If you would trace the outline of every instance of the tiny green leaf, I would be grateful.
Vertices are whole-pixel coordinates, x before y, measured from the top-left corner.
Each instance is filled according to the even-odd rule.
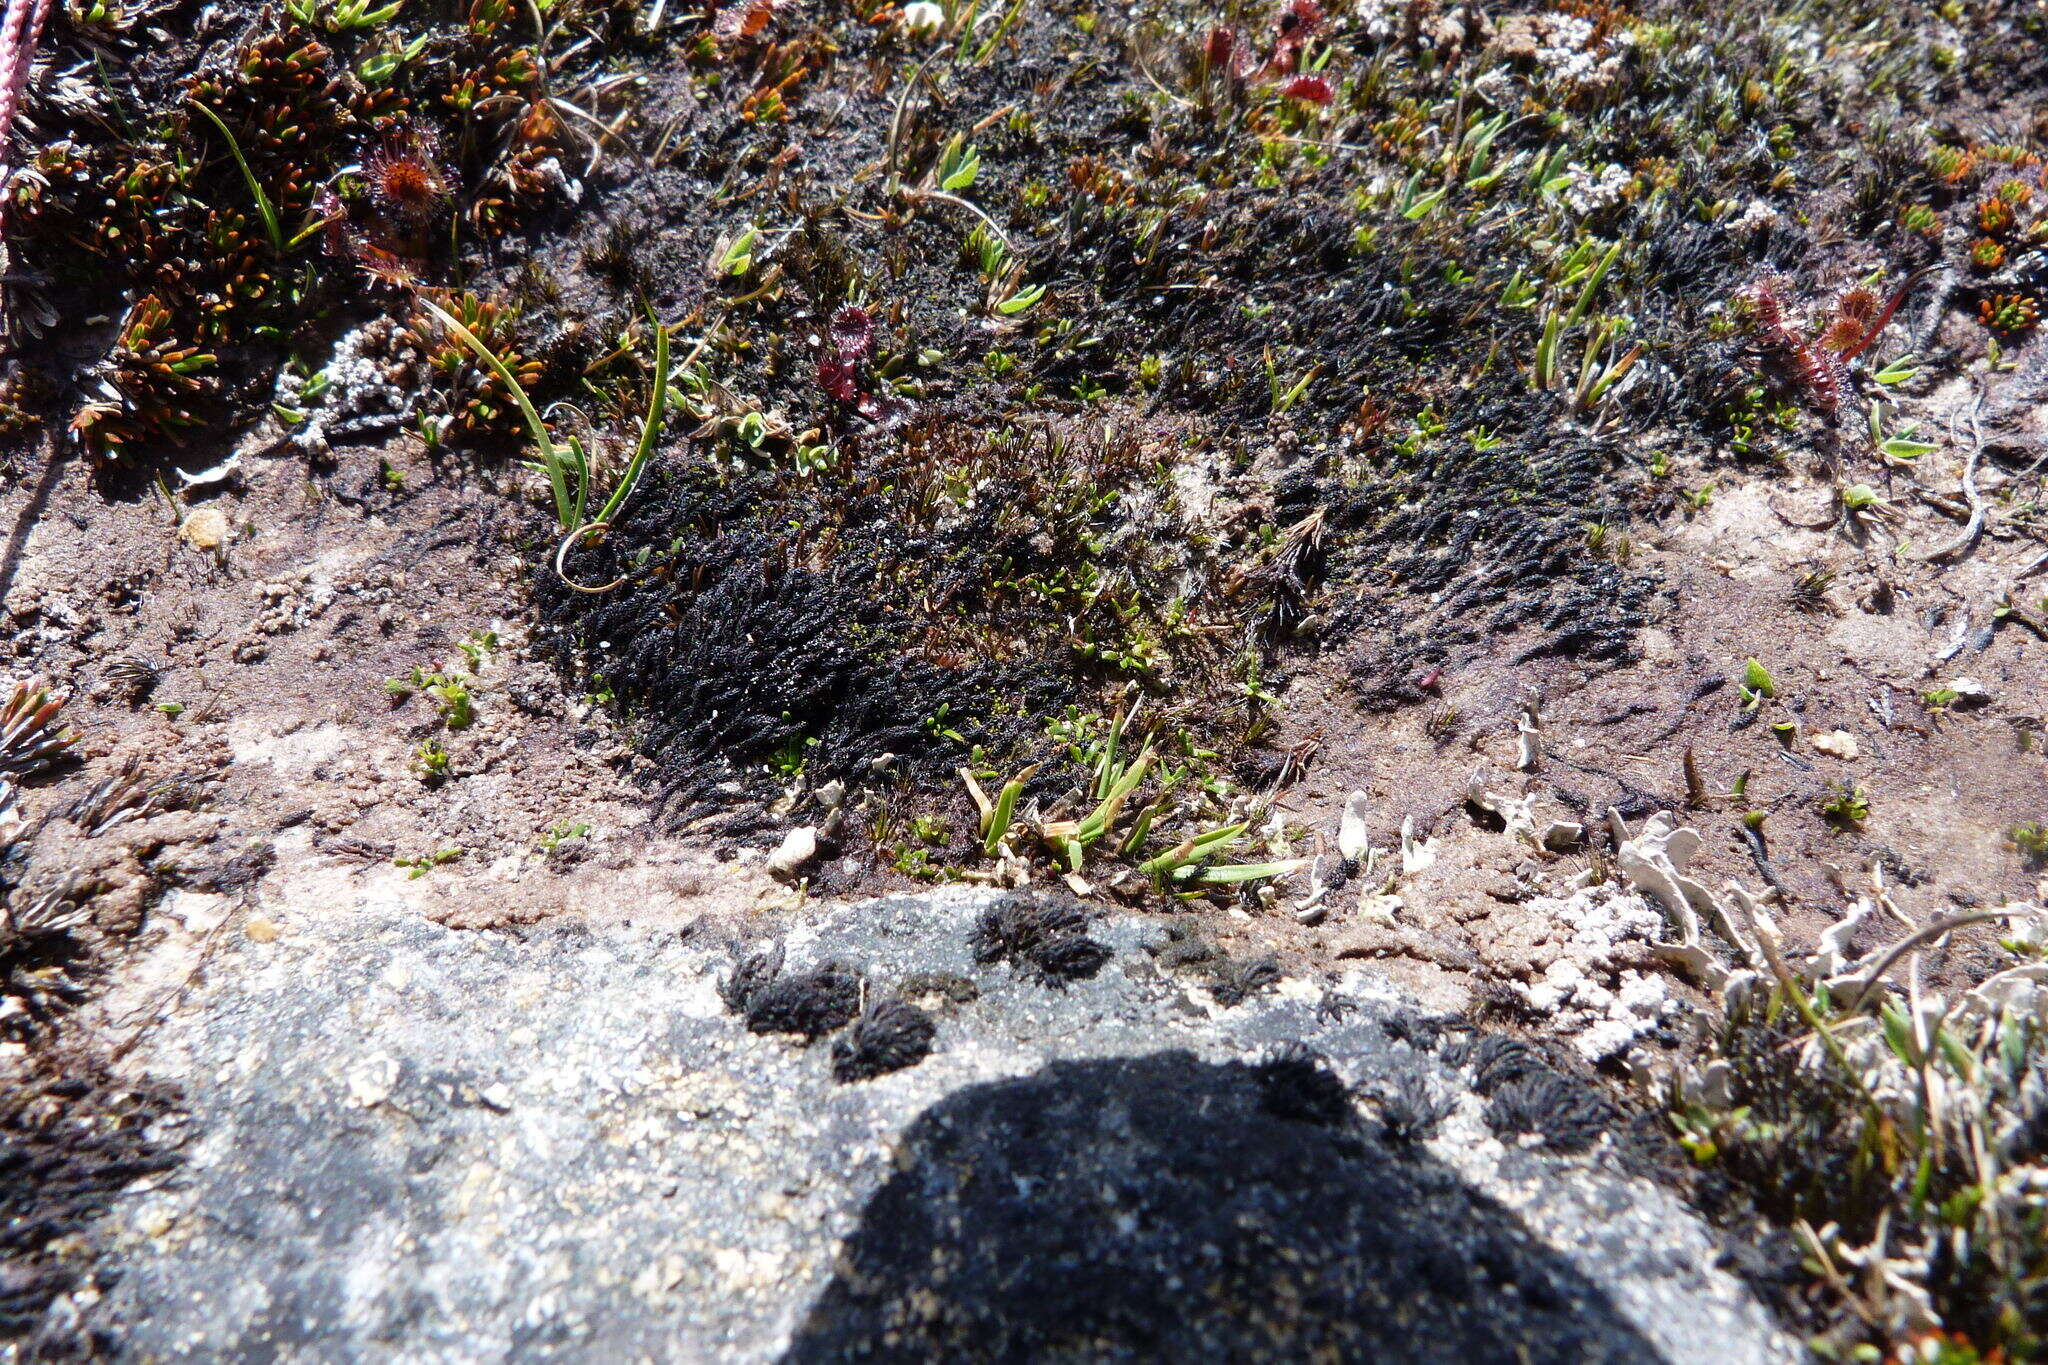
[[[1404,218],[1413,221],[1425,218],[1439,206],[1448,192],[1448,187],[1444,187],[1415,199],[1404,211]]]
[[[942,166],[941,188],[947,191],[956,192],[970,187],[976,180],[980,164],[978,150],[971,145],[956,154],[949,153],[946,166]]]
[[[728,276],[743,276],[752,268],[754,258],[753,250],[759,235],[759,228],[750,223],[726,248],[719,258],[717,273]]]
[[[1029,309],[1037,304],[1046,293],[1044,284],[1037,284],[1018,291],[997,305],[997,311],[1005,316],[1013,316]]]
[[[1202,869],[1191,879],[1204,884],[1215,885],[1240,883],[1288,875],[1307,865],[1305,858],[1274,862],[1215,866]]]

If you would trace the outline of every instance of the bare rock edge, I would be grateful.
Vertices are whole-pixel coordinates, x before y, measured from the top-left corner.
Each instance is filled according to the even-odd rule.
[[[183,1087],[190,1114],[180,1169],[124,1201],[103,1230],[102,1293],[57,1305],[141,1358],[390,1359],[1375,1359],[1483,1361],[1793,1360],[1800,1350],[1724,1269],[1707,1229],[1666,1190],[1622,1172],[1599,1149],[1571,1158],[1497,1140],[1468,1081],[1439,1054],[1382,1028],[1405,1004],[1368,970],[1329,987],[1286,981],[1229,1010],[1156,970],[1145,948],[1160,924],[1110,913],[1089,931],[1113,952],[1100,972],[1063,990],[973,958],[969,934],[992,893],[951,890],[831,908],[785,942],[788,969],[842,962],[884,993],[914,974],[975,983],[978,996],[940,1008],[936,1052],[920,1064],[867,1082],[835,1084],[827,1045],[748,1033],[716,989],[741,946],[663,926],[549,924],[518,932],[456,932],[376,895],[298,915],[270,942],[230,933],[134,1062]],[[1427,1142],[1396,1142],[1359,1102],[1320,1122],[1276,1097],[1270,1060],[1293,1042],[1314,1048],[1353,1095],[1429,1093],[1449,1114]]]

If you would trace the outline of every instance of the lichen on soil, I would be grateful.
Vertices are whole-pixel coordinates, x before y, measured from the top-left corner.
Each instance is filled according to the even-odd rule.
[[[830,963],[778,976],[784,947],[832,900],[967,882],[1011,893],[976,930],[977,960],[1055,996],[1105,966],[1098,917],[1154,918],[1148,961],[1214,1011],[1366,963],[1446,1029],[1517,1033],[1463,1059],[1495,1128],[1558,1154],[1626,1156],[1710,1212],[1773,1311],[1833,1359],[2037,1359],[2048,1348],[2039,987],[2048,594],[2039,310],[2048,282],[2048,129],[2036,112],[2048,18],[2014,0],[1868,1],[919,0],[169,4],[56,9],[7,150],[4,645],[22,687],[0,724],[5,839],[0,1153],[48,1172],[49,1200],[8,1211],[0,1338],[94,1344],[91,1225],[175,1160],[177,1098],[134,1060],[230,935],[288,935],[299,860],[463,930],[644,915],[733,940],[724,1004],[746,1029],[804,1041],[844,1084],[883,1084],[931,1054],[935,997]],[[1303,1113],[1367,1104],[1291,1051],[1260,1073]],[[1390,1145],[1436,1141],[1433,1100],[1373,1097]]]

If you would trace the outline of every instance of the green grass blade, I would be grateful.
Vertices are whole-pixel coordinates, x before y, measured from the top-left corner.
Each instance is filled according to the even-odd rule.
[[[1287,875],[1299,870],[1308,864],[1306,859],[1293,859],[1284,861],[1253,864],[1227,865],[1204,868],[1192,879],[1206,885],[1233,884]]]
[[[1175,871],[1187,864],[1198,861],[1208,852],[1227,845],[1243,835],[1248,826],[1244,822],[1216,829],[1188,839],[1174,848],[1140,865],[1138,869],[1141,873],[1156,876]]]
[[[1012,28],[1023,9],[1023,0],[1014,0],[995,30],[974,55],[973,64],[978,66],[987,62],[996,47]]]
[[[1092,794],[1098,802],[1106,797],[1114,780],[1116,754],[1119,748],[1126,721],[1125,713],[1120,711],[1113,720],[1102,754],[1096,764]]]
[[[1196,854],[1201,855],[1219,847],[1226,846],[1240,837],[1249,827],[1248,823],[1241,822],[1233,825],[1221,827],[1198,836],[1192,841]]]
[[[1084,844],[1092,844],[1101,838],[1114,823],[1124,803],[1142,781],[1154,758],[1153,751],[1148,747],[1118,778],[1109,792],[1094,812],[1080,822],[1077,835]]]
[[[1131,831],[1119,848],[1119,855],[1126,857],[1131,856],[1141,847],[1164,803],[1162,799],[1151,804],[1141,811]]]
[[[1002,839],[1007,833],[1013,820],[1015,808],[1024,786],[1022,779],[1013,779],[1003,787],[995,803],[984,844],[985,856],[992,857],[997,855]]]
[[[550,435],[545,423],[516,378],[494,351],[449,312],[423,296],[417,301],[428,310],[460,341],[490,368],[506,386],[519,409],[540,452],[550,482],[560,526],[565,532],[576,528],[577,499],[570,494],[565,473],[567,462]]]
[[[597,521],[608,525],[637,484],[656,444],[665,414],[669,376],[670,345],[667,331],[650,305],[647,315],[655,330],[655,368],[654,387],[635,453],[619,484],[599,512]]]
[[[1563,320],[1553,310],[1545,314],[1542,332],[1537,349],[1533,380],[1533,386],[1538,390],[1546,390],[1554,386],[1556,370],[1556,350]]]
[[[221,134],[254,200],[265,225],[266,233],[276,253],[283,256],[285,247],[281,225],[274,206],[253,173],[235,137],[222,119],[204,104],[194,102],[193,107],[207,119]]]
[[[1583,319],[1590,307],[1594,297],[1610,268],[1621,252],[1623,243],[1617,240],[1604,256],[1587,281],[1565,323],[1567,327],[1573,326]]]

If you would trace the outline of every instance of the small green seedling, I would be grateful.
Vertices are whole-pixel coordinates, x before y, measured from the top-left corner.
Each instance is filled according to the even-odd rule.
[[[1846,826],[1859,824],[1868,818],[1870,811],[1867,791],[1859,784],[1831,783],[1831,796],[1822,806],[1822,815],[1833,823]]]
[[[996,305],[998,313],[1004,316],[1014,316],[1029,310],[1042,300],[1046,292],[1046,285],[1038,284],[1016,291]]]
[[[755,225],[749,224],[715,255],[713,273],[720,276],[733,277],[745,276],[751,269],[754,263],[754,251],[759,238],[759,228]]]
[[[423,52],[434,34],[430,32],[421,34],[401,49],[379,52],[363,60],[357,67],[357,73],[367,86],[375,87],[386,84],[404,68],[414,62]]]
[[[465,849],[457,847],[437,851],[409,858],[399,856],[393,860],[395,866],[408,869],[408,880],[417,880],[434,868],[458,859],[464,855]]]
[[[561,821],[543,833],[540,839],[540,848],[544,851],[552,851],[561,845],[565,840],[588,837],[592,827],[586,822]]]
[[[487,628],[475,631],[469,638],[458,646],[467,658],[472,672],[479,670],[486,655],[499,647],[500,641],[495,632]]]
[[[1944,712],[1960,698],[1960,692],[1944,685],[1921,693],[1922,701],[1930,711],[1938,713]]]
[[[1764,700],[1777,698],[1778,692],[1777,686],[1771,674],[1755,657],[1747,659],[1743,678],[1738,685],[1738,691],[1745,709],[1753,712],[1759,708]]]
[[[286,7],[292,18],[305,28],[320,28],[332,33],[339,34],[378,27],[396,16],[401,7],[400,0],[373,9],[369,0],[332,0],[331,4],[318,0],[287,0]]]
[[[401,700],[422,692],[432,699],[441,713],[443,723],[451,730],[461,730],[473,724],[475,718],[474,701],[467,684],[472,680],[464,675],[430,671],[416,666],[408,676],[386,680],[386,692]]]
[[[1884,427],[1882,402],[1873,401],[1869,411],[1869,431],[1873,445],[1883,454],[1894,459],[1913,460],[1937,449],[1936,444],[1912,439],[1913,433],[1920,429],[1917,422],[1906,422],[1887,435]]]
[[[971,145],[965,145],[961,137],[955,136],[948,144],[942,157],[937,175],[940,188],[951,193],[971,187],[977,178],[980,164],[978,150]]]
[[[1305,396],[1310,386],[1322,368],[1320,364],[1313,366],[1291,385],[1285,385],[1269,348],[1265,360],[1273,413],[1284,415]]]
[[[428,786],[437,785],[449,776],[451,756],[442,741],[438,738],[430,737],[419,744],[413,751],[412,764],[415,771]]]
[[[770,757],[767,768],[778,780],[786,783],[797,780],[804,774],[813,750],[821,743],[817,737],[807,737],[800,734],[792,734]]]

